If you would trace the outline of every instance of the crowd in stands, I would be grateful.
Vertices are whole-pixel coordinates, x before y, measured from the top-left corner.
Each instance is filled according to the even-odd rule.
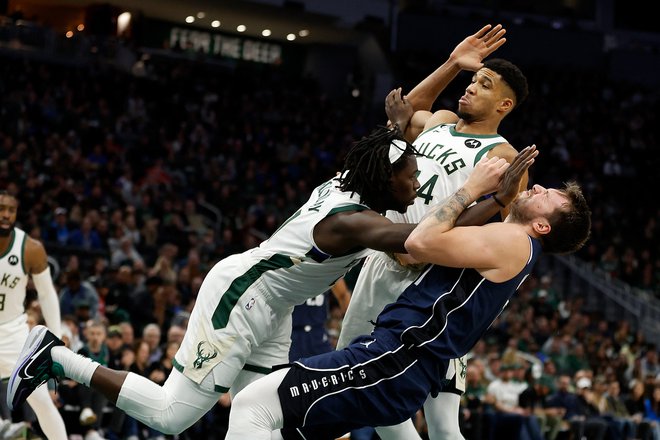
[[[0,186],[17,195],[20,202],[18,226],[44,243],[54,265],[67,344],[107,365],[136,372],[161,383],[167,375],[204,275],[217,260],[260,244],[306,199],[314,186],[337,171],[349,144],[386,118],[381,110],[364,113],[355,98],[328,97],[313,79],[285,74],[277,68],[223,70],[198,63],[161,62],[145,77],[135,77],[101,64],[78,66],[6,57],[0,60]],[[657,349],[628,321],[610,322],[583,310],[580,297],[567,297],[553,286],[551,273],[539,273],[527,281],[470,356],[461,422],[466,438],[578,438],[660,438],[660,366]],[[531,87],[530,100],[503,125],[501,133],[519,148],[534,142],[542,152],[531,173],[531,182],[554,185],[573,177],[582,183],[593,210],[593,235],[580,258],[633,286],[660,296],[659,208],[650,189],[659,164],[655,148],[659,135],[658,91],[614,82],[592,74],[548,72],[531,68],[526,70]],[[107,438],[164,438],[114,410],[109,404],[65,381],[56,395],[71,435],[83,436],[91,430],[101,430]],[[225,395],[214,410],[180,437],[223,438],[230,403]],[[41,320],[35,297],[26,307],[35,323]],[[454,109],[458,94],[449,92],[440,105]],[[338,328],[342,317],[333,316],[331,322]],[[418,427],[424,432],[422,415]]]

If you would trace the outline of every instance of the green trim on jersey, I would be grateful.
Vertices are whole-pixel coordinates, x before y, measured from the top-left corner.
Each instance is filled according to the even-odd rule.
[[[23,273],[27,275],[27,272],[25,266],[25,257],[24,259],[25,253],[25,248],[27,240],[27,233],[25,233],[23,237],[23,241],[21,245],[21,265],[23,272]]]
[[[473,166],[477,166],[476,165],[486,153],[493,149],[495,146],[505,143],[503,142],[499,142],[492,144],[485,147],[476,154]]]
[[[290,257],[279,254],[275,254],[267,260],[262,260],[250,268],[242,275],[234,279],[227,291],[223,294],[221,299],[212,316],[212,323],[215,330],[226,327],[231,312],[236,305],[239,299],[246,290],[267,271],[284,268],[288,268],[295,265]]]
[[[423,131],[416,137],[418,138],[423,135],[430,131],[431,131],[441,126],[447,125],[451,125],[452,124],[441,123],[437,125],[429,128],[429,129]]]
[[[449,131],[452,136],[467,137],[467,138],[484,139],[502,137],[498,134],[494,134],[482,135],[466,133],[457,132],[455,129],[455,125],[449,127]]]
[[[0,258],[4,258],[11,249],[12,249],[16,235],[15,231],[16,230],[12,229],[11,234],[11,240],[9,243],[7,248],[0,257]]]
[[[363,205],[355,204],[350,204],[352,205],[348,205],[334,208],[330,210],[326,216],[327,217],[341,212],[352,211],[356,211],[358,212],[362,211],[371,209]]]
[[[220,386],[221,385],[215,385],[214,387],[214,391],[223,394],[228,392],[229,390],[229,388]]]
[[[272,368],[258,366],[249,364],[245,364],[243,368],[243,370],[257,373],[266,375],[271,373],[273,371]]]
[[[172,361],[173,367],[180,372],[183,373],[184,369],[184,367],[175,359],[177,358],[173,358]]]

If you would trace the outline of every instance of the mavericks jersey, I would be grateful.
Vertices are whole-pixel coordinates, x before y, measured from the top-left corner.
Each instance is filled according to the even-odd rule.
[[[260,279],[266,290],[266,296],[277,301],[278,305],[295,306],[326,291],[354,265],[370,251],[359,247],[344,255],[330,255],[320,250],[314,241],[313,234],[314,227],[322,220],[337,213],[348,211],[361,211],[371,209],[360,202],[360,196],[355,193],[340,191],[338,178],[333,178],[314,189],[308,201],[286,221],[281,226],[272,236],[258,247],[246,252],[247,256],[258,261],[253,267],[261,274]]]
[[[418,168],[420,172],[418,178],[420,185],[415,203],[408,208],[405,215],[392,210],[387,212],[387,217],[395,223],[418,223],[430,207],[443,201],[461,187],[473,170],[476,164],[493,148],[499,144],[508,142],[500,135],[477,135],[460,133],[455,130],[455,124],[441,124],[424,132],[418,136],[413,145],[423,157],[417,157]]]
[[[28,279],[28,275],[24,267],[24,250],[26,239],[26,233],[20,229],[15,227],[11,233],[11,239],[8,247],[0,256],[0,324],[6,323],[15,319],[19,316],[24,313],[24,304]]]
[[[434,358],[445,360],[458,358],[468,353],[487,330],[508,303],[510,298],[529,275],[541,252],[540,241],[529,237],[530,247],[530,255],[526,265],[518,275],[503,283],[495,283],[486,279],[474,269],[451,268],[442,266],[432,265],[412,284],[403,292],[396,302],[386,306],[377,321],[374,337],[378,338],[379,328],[398,334],[401,341],[406,347],[425,352]]]

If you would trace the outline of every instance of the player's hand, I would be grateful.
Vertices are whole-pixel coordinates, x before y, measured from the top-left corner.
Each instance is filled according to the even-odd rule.
[[[387,96],[385,100],[385,110],[389,120],[392,124],[396,124],[398,126],[402,133],[404,133],[414,112],[412,104],[407,100],[405,96],[402,96],[402,88],[398,88],[391,91]]]
[[[510,166],[506,171],[499,186],[496,196],[499,201],[506,205],[510,203],[516,198],[520,191],[520,183],[522,178],[530,167],[534,162],[539,153],[534,144],[526,147],[517,154]]]
[[[505,172],[509,168],[509,164],[505,159],[495,156],[491,158],[484,156],[477,164],[463,186],[475,199],[483,195],[488,194],[496,190]]]
[[[450,55],[450,59],[453,59],[461,69],[475,72],[483,66],[482,60],[503,45],[507,41],[504,37],[506,30],[499,24],[493,27],[489,23],[474,34],[469,36],[457,45]]]

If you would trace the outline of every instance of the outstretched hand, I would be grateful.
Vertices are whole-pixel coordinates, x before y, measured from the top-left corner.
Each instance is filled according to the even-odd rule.
[[[505,173],[501,181],[496,194],[497,199],[506,205],[512,202],[518,194],[520,190],[520,183],[522,178],[530,167],[534,162],[539,153],[534,144],[526,147],[518,153]]]
[[[477,198],[483,195],[488,194],[496,190],[505,172],[510,165],[505,159],[497,157],[488,158],[485,155],[476,165],[474,169],[465,182],[464,187],[473,197]]]
[[[474,34],[469,36],[459,43],[451,53],[450,58],[454,59],[460,68],[464,70],[476,72],[483,66],[482,60],[503,45],[507,41],[504,37],[506,30],[499,24],[494,27],[490,24],[485,26]]]
[[[391,91],[387,96],[385,102],[385,110],[389,120],[393,124],[398,126],[402,133],[405,133],[408,124],[414,112],[412,104],[407,100],[405,96],[402,96],[402,88],[398,88]]]

